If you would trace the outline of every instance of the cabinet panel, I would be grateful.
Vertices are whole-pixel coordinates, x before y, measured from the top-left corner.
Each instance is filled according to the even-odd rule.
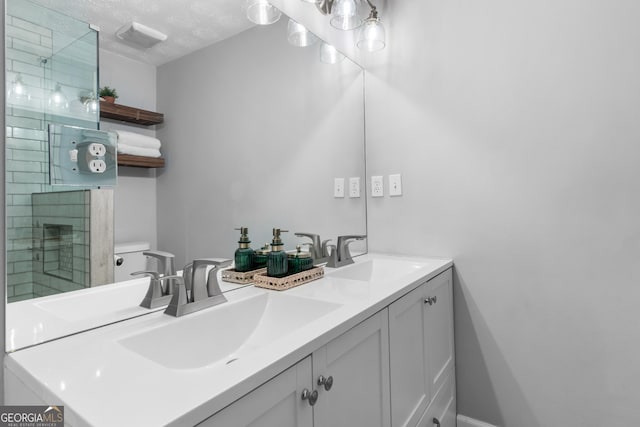
[[[456,409],[455,386],[455,378],[452,372],[445,379],[443,385],[437,393],[424,415],[418,424],[418,427],[456,427]]]
[[[389,307],[390,348],[391,396],[392,426],[415,426],[424,412],[431,399],[428,372],[425,336],[426,336],[425,307],[426,289],[423,285],[404,296]]]
[[[389,401],[389,342],[387,309],[384,309],[313,353],[314,388],[319,392],[318,401],[314,408],[315,427],[352,426],[383,427],[390,426]],[[324,386],[318,385],[317,380],[320,375],[333,378],[332,387],[327,391]]]
[[[441,388],[447,376],[454,366],[455,361],[454,354],[454,335],[453,312],[452,281],[452,274],[450,270],[438,276],[428,283],[427,298],[431,298],[434,303],[425,305],[426,313],[427,350],[432,393]]]
[[[311,356],[303,360],[224,409],[202,422],[199,426],[214,427],[313,427],[313,413],[312,408],[307,401],[301,400],[302,389],[311,389]]]

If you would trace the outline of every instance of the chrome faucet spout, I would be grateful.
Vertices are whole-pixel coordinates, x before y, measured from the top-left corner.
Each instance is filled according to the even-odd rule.
[[[171,301],[164,313],[177,317],[209,307],[226,302],[226,299],[222,293],[217,278],[217,272],[219,268],[230,266],[232,260],[219,259],[196,259],[189,265],[185,266],[179,287],[180,289]],[[187,293],[187,283],[191,283],[191,291]],[[207,276],[207,267],[212,267]],[[171,278],[180,276],[172,276]]]
[[[327,266],[330,267],[335,268],[350,264],[354,262],[352,258],[351,254],[349,250],[349,244],[357,240],[362,240],[366,238],[366,235],[346,235],[342,236],[338,236],[337,241],[337,245],[332,251]]]

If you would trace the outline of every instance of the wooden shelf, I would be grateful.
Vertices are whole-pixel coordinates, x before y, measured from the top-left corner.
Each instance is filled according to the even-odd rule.
[[[160,168],[165,166],[165,160],[161,157],[157,158],[137,156],[117,153],[117,161],[118,165],[125,166],[137,167],[152,168]]]
[[[113,120],[117,120],[147,126],[158,124],[163,122],[164,118],[164,114],[141,109],[118,104],[108,103],[104,101],[100,101],[100,117]]]

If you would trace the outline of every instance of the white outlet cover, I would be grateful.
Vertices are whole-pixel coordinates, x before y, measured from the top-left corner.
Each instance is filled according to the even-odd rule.
[[[360,196],[360,177],[350,177],[349,180],[349,197],[352,198],[359,198]]]
[[[383,176],[372,176],[371,179],[371,193],[372,197],[383,197],[384,193]]]
[[[392,174],[388,176],[389,184],[389,195],[392,196],[401,196],[402,194],[402,189],[401,174]]]
[[[334,198],[344,198],[344,186],[345,182],[344,178],[335,178],[334,181]]]

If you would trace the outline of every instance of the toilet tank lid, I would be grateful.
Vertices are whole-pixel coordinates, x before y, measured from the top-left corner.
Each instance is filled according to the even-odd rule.
[[[145,251],[150,249],[150,242],[126,242],[124,243],[116,243],[114,246],[114,253],[117,254],[136,252]]]

